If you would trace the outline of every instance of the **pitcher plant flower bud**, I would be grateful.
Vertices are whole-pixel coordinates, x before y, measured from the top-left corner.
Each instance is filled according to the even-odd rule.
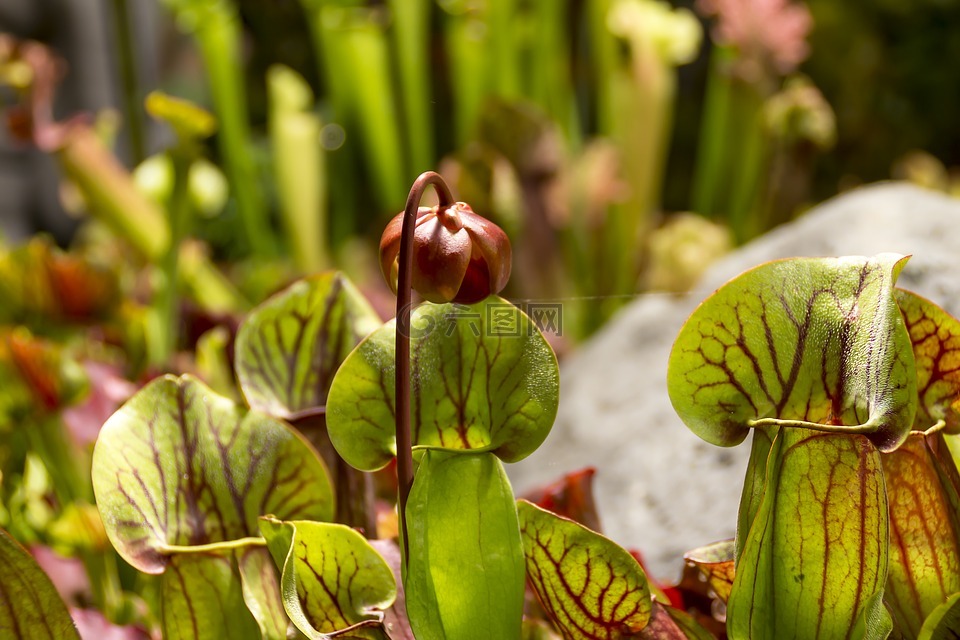
[[[505,286],[511,272],[511,247],[508,237],[501,228],[474,212],[467,203],[458,202],[448,207],[419,207],[414,234],[412,286],[426,300],[437,303],[451,302],[472,304],[500,291]],[[380,243],[380,262],[383,275],[395,294],[398,287],[398,263],[404,214],[400,213],[387,224]]]

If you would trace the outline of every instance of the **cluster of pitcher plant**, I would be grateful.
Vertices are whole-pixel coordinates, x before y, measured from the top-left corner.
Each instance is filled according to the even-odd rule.
[[[948,445],[960,422],[960,323],[930,302],[893,286],[907,258],[889,253],[870,258],[792,259],[761,265],[723,286],[696,310],[677,337],[668,370],[669,394],[683,421],[703,439],[724,447],[753,438],[735,539],[689,552],[684,581],[667,589],[648,579],[637,557],[600,534],[589,496],[589,472],[529,500],[515,498],[503,466],[532,453],[549,434],[558,406],[559,374],[554,352],[533,321],[497,294],[509,278],[512,248],[505,233],[453,197],[438,174],[426,172],[413,185],[404,211],[388,224],[380,244],[382,273],[397,295],[397,317],[384,325],[354,284],[332,271],[301,279],[254,309],[237,328],[231,362],[243,401],[221,379],[205,382],[192,375],[158,377],[140,388],[100,428],[87,476],[44,431],[33,454],[57,488],[52,499],[77,529],[98,532],[111,544],[77,545],[93,588],[91,605],[137,638],[150,629],[168,639],[325,638],[486,640],[628,638],[951,638],[960,630],[960,476]],[[72,616],[47,575],[9,533],[0,534],[0,636],[20,638],[79,638]],[[62,366],[51,383],[51,356],[23,335],[9,334],[3,342],[23,388],[51,399],[51,409],[67,407],[71,378]],[[45,275],[51,286],[63,281],[65,255],[49,254]],[[430,186],[438,192],[437,206],[419,207]],[[414,289],[426,301],[413,305]]]

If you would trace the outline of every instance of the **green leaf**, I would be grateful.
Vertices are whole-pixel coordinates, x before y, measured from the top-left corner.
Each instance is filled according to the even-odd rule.
[[[259,626],[247,608],[244,600],[240,580],[232,554],[222,555],[200,553],[196,554],[179,554],[172,557],[161,580],[162,622],[164,640],[260,640]]]
[[[36,640],[59,640],[80,639],[64,603],[60,598],[50,579],[28,553],[4,530],[0,528],[0,637],[15,640],[23,639]]]
[[[243,598],[249,611],[258,623],[263,640],[286,640],[289,621],[283,607],[280,588],[280,576],[268,550],[263,548],[249,548],[237,552],[238,567],[241,580]]]
[[[772,444],[772,437],[771,432],[776,430],[757,429],[752,436],[750,457],[748,463],[738,512],[735,545],[735,559],[739,559],[746,539],[746,535],[758,509],[763,496],[767,470],[766,466]]]
[[[865,436],[825,433],[804,429],[779,429],[771,446],[763,495],[744,543],[727,609],[727,627],[731,640],[751,638],[803,639],[852,638],[885,638],[891,623],[881,601],[887,572],[888,528],[886,496],[879,452]]]
[[[501,462],[491,453],[454,453],[437,450],[425,450],[408,499],[406,511],[410,550],[404,582],[408,614],[412,629],[419,640],[520,640],[524,595],[524,559],[517,513],[511,488]]]
[[[346,636],[386,639],[381,627],[383,611],[393,603],[397,590],[393,574],[387,563],[359,533],[343,525],[304,521],[285,522],[268,516],[260,519],[260,527],[275,562],[282,569],[281,588],[284,609],[298,629],[311,639],[325,639],[329,634],[350,629]]]
[[[721,601],[727,603],[735,576],[734,565],[735,544],[733,540],[725,540],[689,551],[683,556],[686,562],[695,566]]]
[[[930,614],[924,623],[916,640],[952,640],[960,636],[960,592],[952,595],[949,599]]]
[[[353,284],[338,272],[328,272],[299,281],[264,302],[250,313],[239,329],[236,344],[236,368],[241,387],[251,407],[279,417],[290,418],[301,412],[324,407],[334,374],[340,365],[361,339],[381,326],[380,319]]]
[[[652,614],[652,601],[647,578],[639,564],[628,552],[603,536],[567,519],[540,508],[524,500],[517,500],[517,506],[520,519],[528,577],[542,605],[567,638],[634,638],[649,624]]]
[[[496,296],[474,305],[424,303],[411,313],[412,440],[415,445],[456,450],[490,450],[503,460],[511,463],[526,457],[542,443],[553,424],[557,409],[559,376],[555,355],[532,321],[517,308]],[[346,360],[334,379],[327,406],[327,424],[332,442],[338,451],[351,465],[367,471],[383,467],[395,456],[395,321],[391,321],[365,339]]]
[[[227,543],[259,534],[257,517],[270,513],[286,518],[331,519],[334,510],[332,492],[326,468],[303,438],[283,423],[253,411],[247,412],[193,378],[165,376],[148,384],[109,419],[101,431],[93,456],[93,482],[98,504],[108,536],[122,557],[139,570],[149,573],[163,573],[171,554],[191,551],[190,547]]]
[[[745,438],[750,427],[788,426],[847,433],[865,433],[880,450],[893,450],[902,442],[913,425],[916,397],[913,350],[893,294],[893,285],[907,258],[893,254],[882,254],[873,258],[799,258],[767,263],[738,276],[705,301],[683,326],[671,353],[667,384],[672,404],[688,427],[703,439],[721,446],[737,445]]]
[[[951,595],[960,591],[960,523],[958,517],[957,491],[960,486],[957,469],[940,432],[927,436],[915,431],[900,448],[882,457],[890,514],[890,557],[886,589],[884,597],[898,629],[909,637],[915,637],[928,616]]]

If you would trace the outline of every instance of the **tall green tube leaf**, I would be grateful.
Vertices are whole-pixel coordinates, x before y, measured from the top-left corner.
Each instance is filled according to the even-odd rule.
[[[707,442],[728,446],[740,443],[751,428],[758,431],[742,501],[738,533],[736,574],[728,605],[728,631],[731,638],[885,638],[892,625],[882,601],[886,576],[889,538],[886,494],[879,451],[892,451],[904,442],[916,416],[917,381],[912,345],[894,296],[894,283],[905,261],[900,255],[883,254],[874,258],[790,259],[761,265],[726,284],[694,312],[679,334],[669,361],[668,386],[671,400],[684,422]]]
[[[758,638],[805,639],[885,638],[893,626],[882,602],[886,577],[889,540],[886,497],[879,452],[865,436],[826,434],[806,429],[780,428],[772,445],[762,500],[746,535],[727,609],[727,631],[732,640]]]
[[[251,136],[245,91],[244,68],[241,49],[242,37],[239,15],[232,0],[163,0],[174,14],[181,28],[195,37],[206,69],[212,99],[220,128],[220,133],[217,139],[224,167],[239,211],[245,239],[255,254],[263,255],[272,249],[272,234],[267,216],[267,211],[260,185],[260,177],[251,152]]]
[[[516,640],[520,640],[524,585],[524,558],[517,513],[511,488],[501,462],[491,453],[455,453],[428,449],[423,454],[407,504],[407,516],[410,556],[407,561],[404,584],[411,627],[419,640]]]
[[[321,120],[313,112],[314,102],[312,92],[303,78],[290,68],[276,64],[268,72],[269,114],[268,125],[273,155],[274,173],[287,240],[297,267],[304,273],[316,272],[328,266],[326,191],[327,187],[324,156],[320,142]]]

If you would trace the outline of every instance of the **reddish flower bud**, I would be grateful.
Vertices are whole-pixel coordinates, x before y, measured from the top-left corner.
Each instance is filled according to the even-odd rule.
[[[473,212],[470,206],[460,201],[447,209],[419,207],[414,234],[412,287],[426,300],[437,303],[452,302],[472,304],[500,291],[508,280],[511,268],[511,247],[508,237],[498,226]],[[398,286],[398,262],[404,213],[400,213],[388,223],[380,241],[380,260],[382,273],[395,294]]]

